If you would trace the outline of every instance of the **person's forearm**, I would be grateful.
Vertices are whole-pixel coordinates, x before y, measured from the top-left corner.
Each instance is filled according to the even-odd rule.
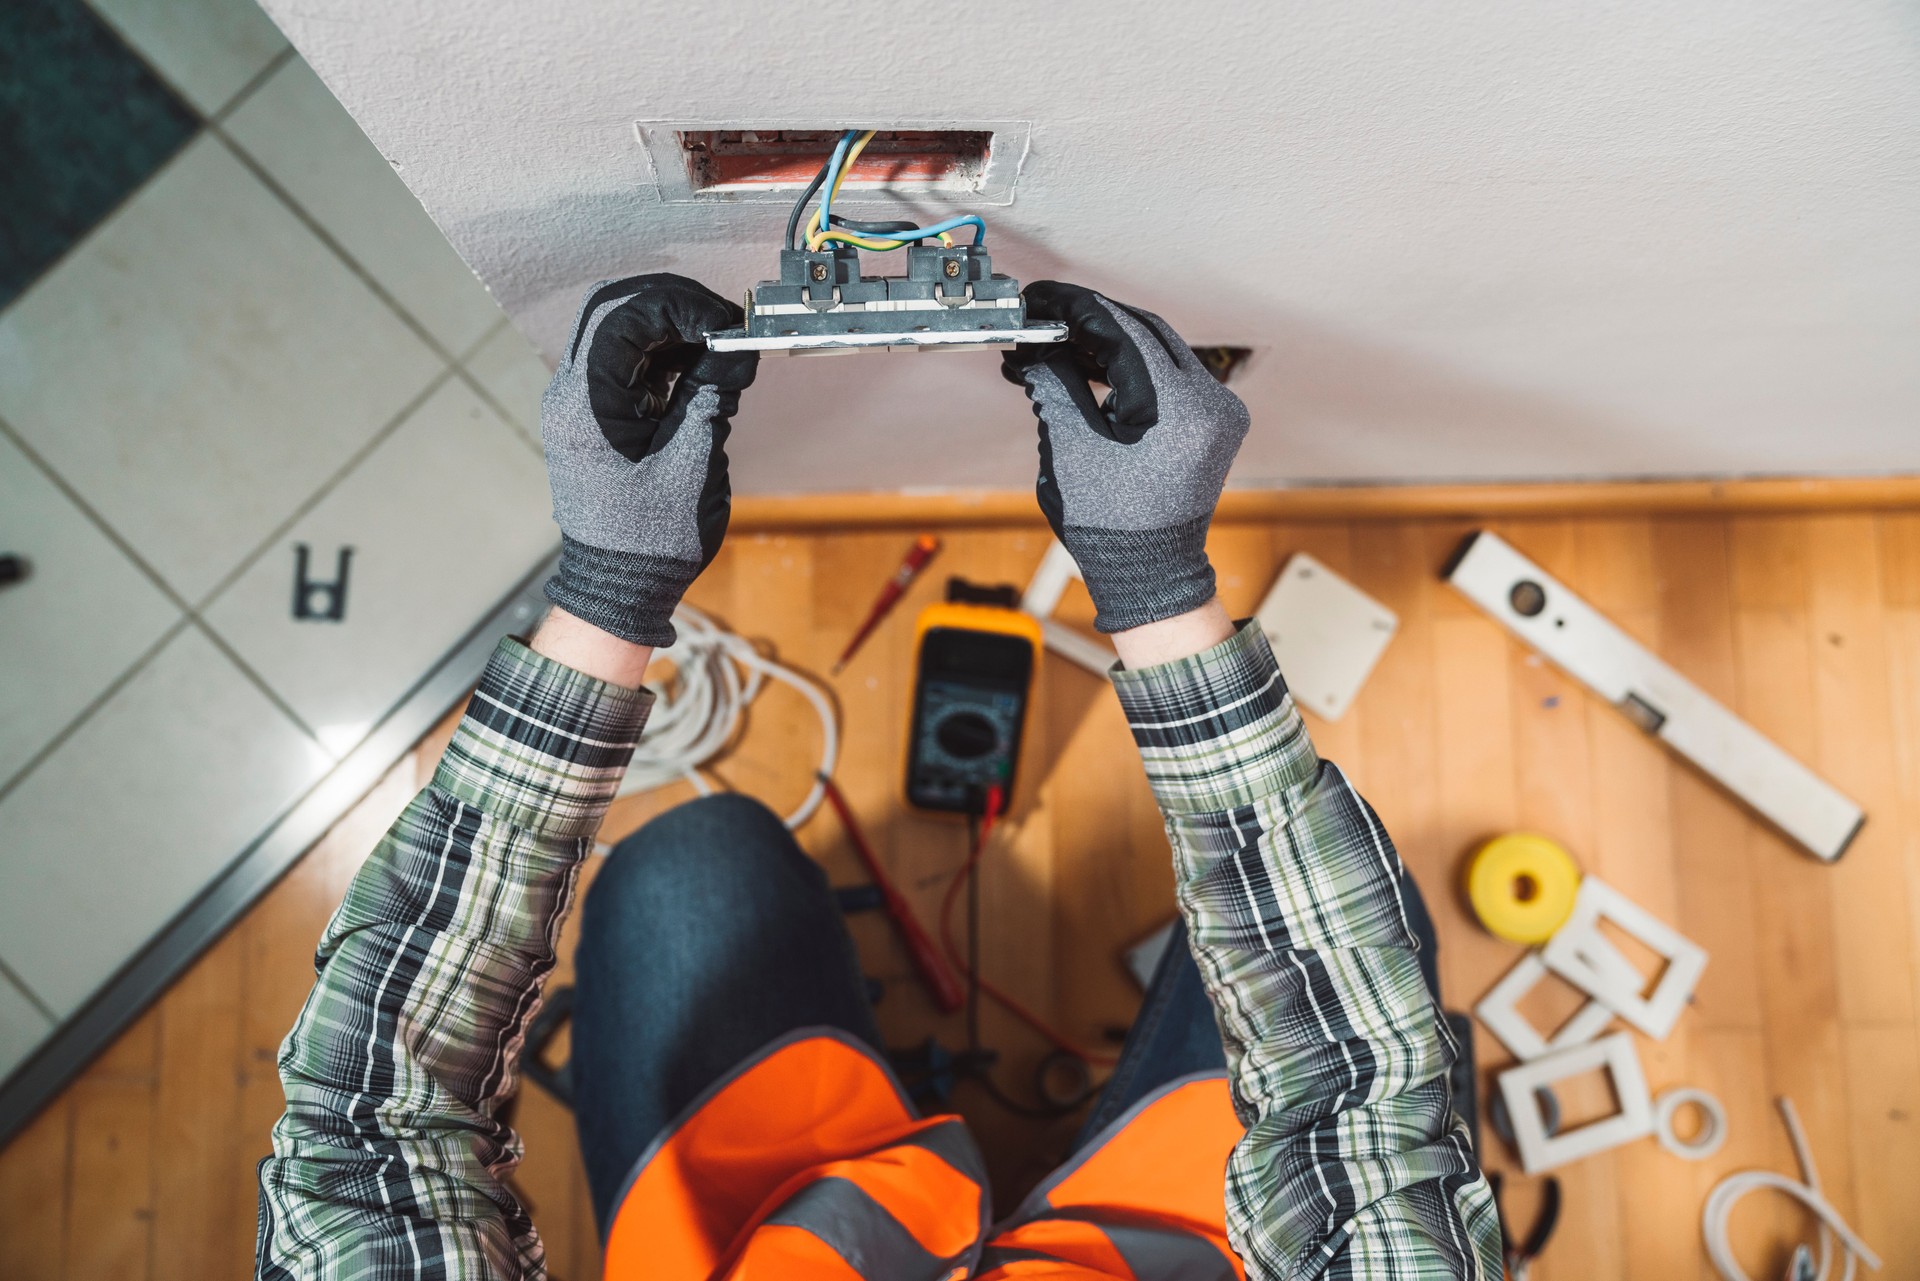
[[[508,639],[496,651],[432,779],[381,841],[355,878],[320,944],[316,986],[279,1056],[288,1109],[274,1129],[273,1155],[261,1167],[261,1270],[315,1278],[412,1276],[406,1268],[367,1270],[367,1260],[429,1258],[449,1277],[529,1274],[540,1247],[525,1213],[503,1181],[518,1159],[515,1136],[494,1114],[516,1084],[511,1053],[536,1009],[581,863],[638,738],[651,697],[635,689],[646,651],[561,616],[540,629],[541,655]]]
[[[1186,658],[1218,645],[1234,633],[1233,623],[1216,595],[1197,609],[1169,618],[1112,634],[1111,638],[1121,662],[1128,668],[1142,668]]]
[[[528,642],[528,648],[585,675],[630,689],[639,689],[654,652],[653,647],[634,643],[613,635],[554,606]]]
[[[1337,768],[1317,756],[1264,638],[1253,623],[1204,649],[1190,649],[1218,629],[1224,613],[1142,636],[1123,633],[1133,657],[1114,679],[1167,825],[1175,863],[1177,895],[1197,962],[1215,1007],[1246,1135],[1228,1168],[1228,1230],[1252,1277],[1315,1276],[1343,1256],[1357,1275],[1455,1276],[1498,1275],[1498,1227],[1466,1135],[1450,1115],[1447,1075],[1454,1048],[1425,985],[1398,893],[1399,859],[1376,816]],[[1189,651],[1155,665],[1134,665],[1143,655]]]

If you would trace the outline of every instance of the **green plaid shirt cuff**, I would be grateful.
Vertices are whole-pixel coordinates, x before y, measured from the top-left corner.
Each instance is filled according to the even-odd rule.
[[[655,695],[602,682],[536,653],[508,637],[495,650],[433,780],[432,787],[480,809],[505,825],[555,837],[589,836],[597,829],[639,740]]]
[[[1241,622],[1232,638],[1190,657],[1142,669],[1116,669],[1112,678],[1160,808],[1174,816],[1229,810],[1311,779],[1320,762],[1298,716],[1286,696],[1287,688],[1265,635],[1255,621]]]

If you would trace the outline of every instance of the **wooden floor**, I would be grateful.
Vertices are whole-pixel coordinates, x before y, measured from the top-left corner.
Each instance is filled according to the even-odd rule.
[[[1828,867],[1794,851],[1621,718],[1535,658],[1437,580],[1436,571],[1470,525],[1452,520],[1222,525],[1212,546],[1228,606],[1249,612],[1289,553],[1307,549],[1394,608],[1403,627],[1355,708],[1334,726],[1309,719],[1322,751],[1350,771],[1380,811],[1436,911],[1448,1004],[1468,1007],[1518,956],[1465,917],[1452,889],[1462,854],[1491,833],[1530,827],[1558,837],[1591,869],[1707,947],[1712,958],[1693,1006],[1667,1041],[1640,1045],[1653,1087],[1700,1085],[1726,1102],[1732,1137],[1713,1160],[1688,1164],[1646,1141],[1563,1171],[1567,1211],[1536,1277],[1710,1277],[1699,1239],[1699,1209],[1712,1182],[1737,1167],[1793,1168],[1771,1097],[1788,1093],[1800,1107],[1829,1195],[1901,1278],[1920,1270],[1920,515],[1496,520],[1494,528],[1866,806],[1870,821],[1843,862]],[[444,725],[0,1156],[0,1276],[12,1281],[243,1277],[251,1267],[255,1164],[282,1103],[272,1059],[311,982],[311,948],[359,861],[425,775],[450,726]],[[1128,1021],[1138,997],[1116,953],[1172,915],[1165,840],[1112,697],[1093,676],[1051,660],[1038,703],[1026,795],[990,857],[983,890],[987,971],[1091,1045]],[[910,539],[898,532],[735,537],[692,598],[791,662],[823,671]],[[928,918],[963,846],[959,829],[905,812],[898,791],[912,608],[902,609],[837,682],[847,742],[839,777],[899,879]],[[529,1154],[519,1181],[544,1229],[556,1277],[577,1281],[597,1272],[597,1245],[566,1112],[532,1088],[518,1102]],[[775,687],[758,705],[744,747],[719,770],[734,785],[784,807],[799,795],[817,748],[811,716],[795,696]],[[1003,1196],[1062,1152],[1072,1125],[1015,1122],[963,1086],[958,1103],[978,1123]],[[945,573],[1022,584],[1046,546],[1035,528],[956,530],[917,598],[930,598]],[[879,920],[854,920],[869,970],[888,982],[880,1013],[892,1041],[959,1036],[957,1021],[934,1017]],[[1755,1276],[1778,1276],[1783,1245],[1811,1231],[1796,1211],[1755,1198],[1734,1223],[1741,1255]],[[1024,1096],[1041,1043],[990,1010],[985,1035],[1005,1051],[1001,1081]],[[859,880],[839,827],[824,814],[802,836],[838,882]],[[619,806],[606,835],[628,832],[669,796]],[[1483,1033],[1482,1071],[1504,1058]]]

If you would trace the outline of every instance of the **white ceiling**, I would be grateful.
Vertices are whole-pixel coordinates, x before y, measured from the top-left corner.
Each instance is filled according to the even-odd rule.
[[[691,273],[731,297],[773,270],[784,205],[662,203],[634,125],[652,119],[804,125],[1027,120],[1032,138],[1009,207],[985,207],[996,267],[1023,279],[1074,278],[1166,315],[1192,342],[1251,344],[1259,355],[1236,385],[1255,412],[1237,483],[1920,470],[1920,9],[1902,0],[1698,0],[1211,3],[976,0],[968,5],[562,0],[266,0],[266,5],[516,321],[552,358],[585,285],[651,269]],[[770,358],[737,421],[734,478],[742,491],[1026,485],[1034,471],[1030,416],[990,355]]]

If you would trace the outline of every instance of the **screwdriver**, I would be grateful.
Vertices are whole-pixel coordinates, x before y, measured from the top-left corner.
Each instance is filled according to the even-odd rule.
[[[866,618],[831,669],[831,675],[838,675],[873,631],[897,603],[941,547],[940,539],[924,534],[918,537],[893,575],[884,586]]]

